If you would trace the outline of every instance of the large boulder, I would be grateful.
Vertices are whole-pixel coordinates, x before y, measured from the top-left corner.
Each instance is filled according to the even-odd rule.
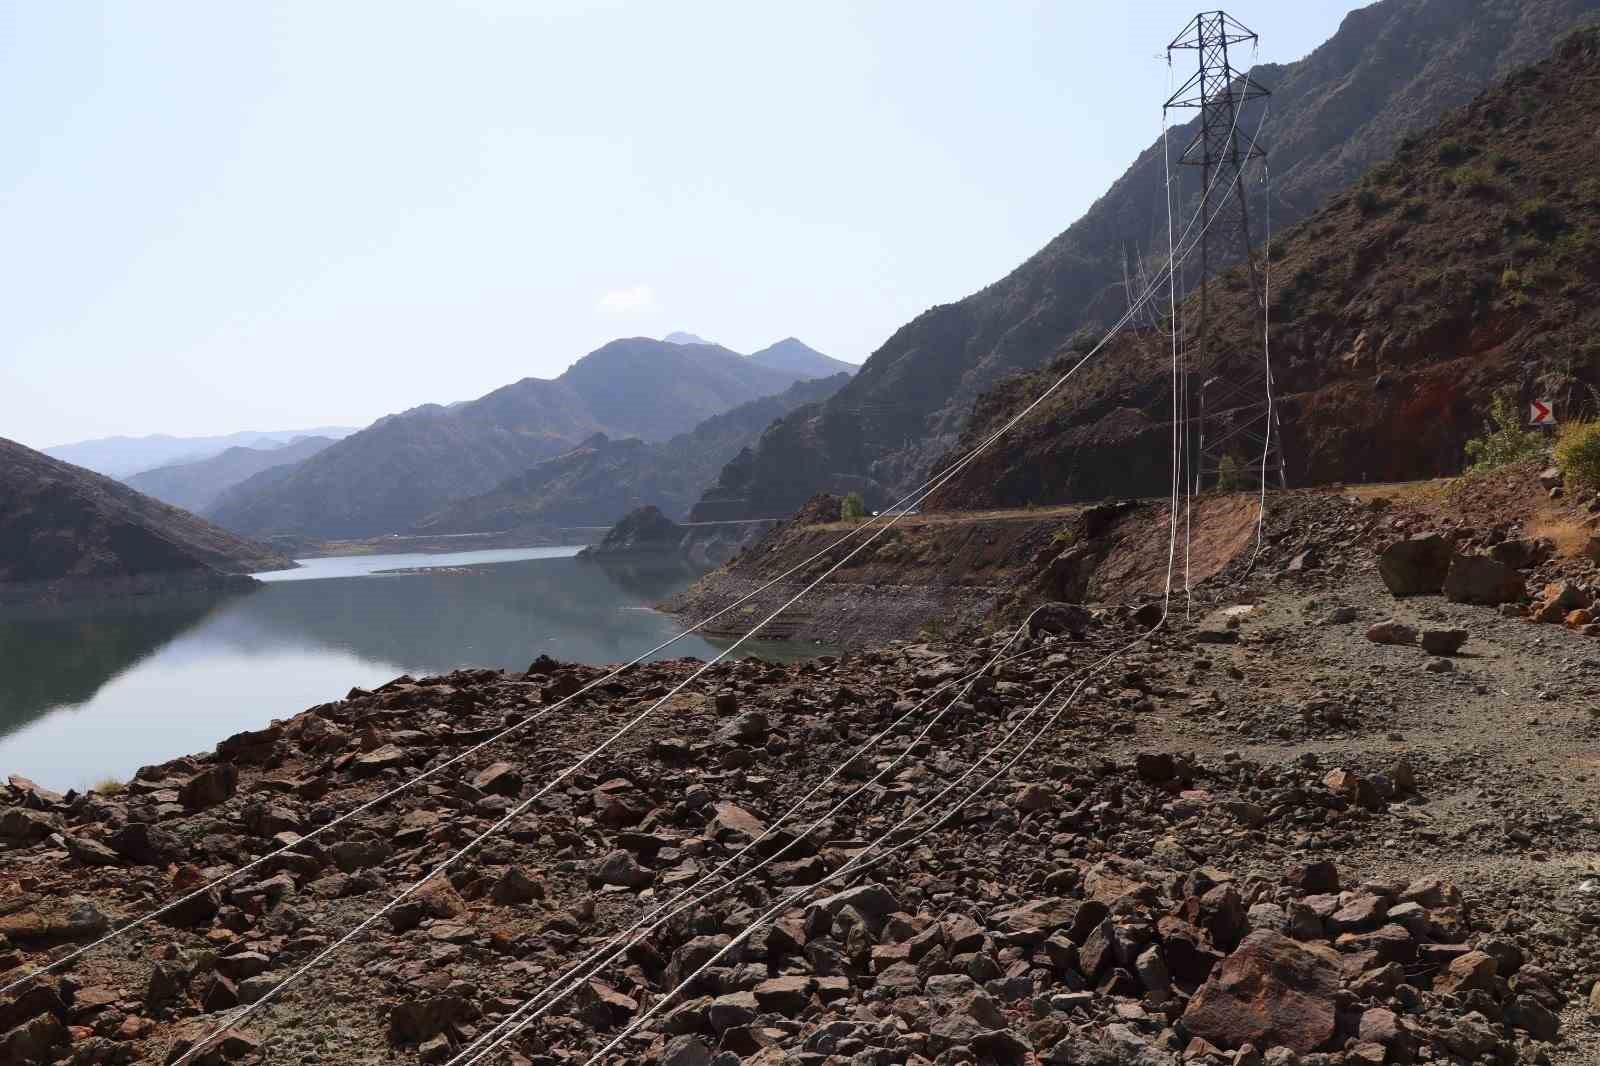
[[[1303,1055],[1326,1047],[1333,1039],[1336,1026],[1335,997],[1340,987],[1340,971],[1336,961],[1273,930],[1264,928],[1252,931],[1199,988],[1182,1017],[1188,1032],[1224,1049],[1236,1049],[1249,1042],[1258,1048],[1284,1045]]]
[[[10,843],[26,845],[39,842],[54,833],[62,830],[64,824],[59,815],[26,809],[21,807],[13,807],[0,812],[0,838]]]
[[[216,806],[229,800],[237,792],[239,774],[232,763],[221,763],[194,776],[180,788],[180,800],[189,811],[197,811]]]
[[[1449,541],[1438,533],[1415,534],[1391,545],[1380,554],[1378,562],[1379,574],[1387,588],[1397,597],[1441,592],[1450,567],[1453,551]]]
[[[1454,602],[1487,605],[1496,605],[1521,600],[1525,592],[1523,576],[1516,570],[1487,556],[1457,554],[1452,557],[1444,585],[1445,597]]]

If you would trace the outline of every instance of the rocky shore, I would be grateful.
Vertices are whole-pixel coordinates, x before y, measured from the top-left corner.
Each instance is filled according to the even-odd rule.
[[[1022,1064],[1351,1066],[1392,1062],[1579,1064],[1600,1061],[1600,643],[1549,604],[1595,594],[1594,564],[1516,528],[1447,527],[1423,509],[1329,494],[1280,508],[1261,556],[1230,563],[1152,634],[1159,611],[1146,595],[1053,611],[965,692],[955,685],[998,653],[1008,631],[876,646],[843,659],[720,663],[460,862],[352,940],[193,1062],[443,1063],[662,902],[698,897],[722,880],[693,886],[727,859],[744,880],[687,908],[588,974],[490,1062],[581,1065],[636,1019],[649,1018],[606,1057],[612,1064]],[[540,659],[525,672],[467,671],[359,690],[196,755],[145,769],[114,794],[56,795],[16,777],[0,794],[0,964],[7,982],[133,917],[288,844],[290,850],[0,1000],[0,1062],[170,1063],[236,1009],[263,995],[694,672],[694,661],[649,663],[561,704],[601,670]],[[1495,559],[1520,576],[1518,596],[1497,607],[1429,591],[1397,598],[1388,553],[1432,531],[1459,557]],[[512,737],[326,833],[319,827],[507,727],[528,722]],[[857,871],[883,836],[904,849]],[[762,912],[794,894],[769,923],[736,940]]]

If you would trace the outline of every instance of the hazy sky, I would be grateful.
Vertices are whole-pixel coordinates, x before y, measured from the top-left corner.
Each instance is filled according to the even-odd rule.
[[[557,2],[119,2],[0,0],[0,433],[38,447],[113,433],[195,434],[364,422],[423,402],[467,399],[525,375],[552,376],[609,338],[689,330],[746,352],[791,334],[830,354],[858,363],[915,314],[995,281],[1077,217],[1159,132],[1164,46],[1202,4],[1152,0],[1136,5],[1081,2]],[[1262,35],[1261,60],[1297,59],[1333,33],[1352,0],[1248,1],[1228,10]]]

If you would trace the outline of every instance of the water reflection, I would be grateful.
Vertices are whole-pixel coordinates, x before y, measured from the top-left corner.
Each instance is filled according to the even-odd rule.
[[[79,704],[92,700],[106,682],[151,655],[222,607],[232,596],[214,593],[196,593],[157,597],[130,597],[97,603],[77,601],[61,607],[0,608],[0,739],[47,711],[62,704]]]
[[[106,775],[127,777],[140,766],[209,747],[226,735],[343,695],[352,686],[373,686],[402,673],[435,673],[466,665],[522,669],[538,655],[595,663],[623,661],[675,634],[676,623],[648,607],[690,584],[701,571],[679,562],[602,564],[549,556],[469,568],[467,572],[361,576],[275,582],[238,596],[202,595],[11,611],[0,619],[0,772],[21,772],[55,788],[79,787]],[[711,657],[717,647],[693,634],[660,653],[660,657]],[[768,647],[752,650],[791,658],[797,650]],[[391,562],[368,558],[370,570]]]

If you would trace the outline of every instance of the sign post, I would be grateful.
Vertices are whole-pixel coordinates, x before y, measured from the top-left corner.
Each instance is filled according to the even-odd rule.
[[[1551,400],[1532,400],[1530,415],[1530,426],[1555,426],[1557,422]]]

